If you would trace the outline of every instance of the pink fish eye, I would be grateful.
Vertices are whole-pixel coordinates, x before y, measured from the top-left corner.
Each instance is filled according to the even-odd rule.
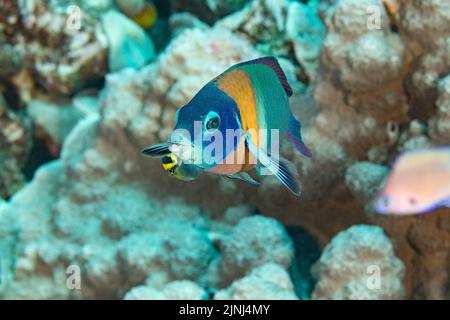
[[[417,200],[414,198],[409,198],[409,200],[408,200],[410,205],[416,205],[417,204]]]

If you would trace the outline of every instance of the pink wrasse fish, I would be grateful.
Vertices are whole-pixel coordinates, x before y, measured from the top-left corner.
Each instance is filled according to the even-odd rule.
[[[401,155],[395,162],[391,173],[382,189],[377,196],[375,207],[376,211],[380,213],[400,214],[417,214],[432,211],[440,207],[450,207],[450,146],[445,147],[417,150],[407,152]]]

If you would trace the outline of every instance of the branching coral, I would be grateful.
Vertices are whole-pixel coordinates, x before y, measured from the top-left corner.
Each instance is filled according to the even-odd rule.
[[[170,283],[161,289],[156,289],[150,286],[139,286],[132,289],[125,295],[124,299],[127,300],[205,300],[208,296],[205,290],[199,286],[194,282],[183,280],[185,281],[175,281]]]
[[[227,288],[219,291],[214,295],[214,299],[219,300],[296,300],[298,299],[294,292],[293,286],[288,274],[282,266],[273,263],[269,263],[256,268],[246,276],[234,282]]]
[[[438,87],[437,112],[435,116],[429,120],[430,129],[430,134],[433,139],[439,143],[444,144],[450,144],[450,74],[444,78],[439,81]]]
[[[180,12],[189,12],[194,14],[206,22],[211,23],[226,15],[231,13],[243,7],[249,0],[231,0],[227,1],[215,0],[170,0],[172,6],[175,11]]]
[[[218,22],[216,26],[229,29],[248,38],[255,46],[260,51],[269,55],[275,55],[289,57],[293,56],[304,70],[304,81],[308,77],[313,78],[316,74],[318,63],[318,58],[324,35],[324,27],[315,10],[309,6],[296,1],[284,0],[280,1],[262,0],[254,0],[244,9]]]
[[[5,99],[0,94],[0,198],[4,199],[10,196],[22,186],[25,179],[22,170],[31,146],[29,131],[30,124],[24,117],[13,111],[9,108]]]
[[[355,196],[365,203],[369,203],[373,199],[377,192],[380,186],[389,173],[389,169],[383,166],[368,162],[357,162],[351,166],[347,169],[345,179],[347,185]]]
[[[19,13],[22,18],[18,22],[18,30],[15,34],[17,45],[25,47],[26,53],[24,68],[33,73],[35,81],[46,88],[50,93],[68,95],[103,77],[107,69],[106,56],[107,50],[105,45],[97,39],[96,20],[87,12],[83,12],[80,30],[73,30],[68,27],[68,15],[64,12],[59,12],[45,1],[35,0],[20,4]]]
[[[211,274],[213,286],[217,286],[222,287],[231,281],[244,275],[255,267],[268,263],[276,263],[283,266],[287,269],[290,265],[294,252],[292,241],[282,226],[276,220],[259,216],[252,216],[243,219],[234,227],[229,236],[225,237],[218,245],[222,254],[212,267]]]
[[[338,234],[325,249],[320,259],[313,267],[313,274],[319,279],[312,295],[313,299],[401,299],[404,295],[404,288],[402,282],[405,267],[401,261],[395,256],[391,242],[380,227],[360,225],[351,228]]]

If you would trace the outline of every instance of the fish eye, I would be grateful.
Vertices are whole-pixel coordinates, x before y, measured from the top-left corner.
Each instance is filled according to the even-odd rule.
[[[221,119],[220,121],[220,116],[215,112],[211,111],[207,116],[205,120],[205,129],[208,131],[212,132],[218,129],[220,125]]]
[[[176,171],[178,167],[177,165],[173,166],[172,168],[168,169],[168,173],[172,175],[175,175],[176,173]]]
[[[413,206],[417,204],[417,200],[416,199],[411,197],[411,198],[408,199],[410,205],[414,205]]]

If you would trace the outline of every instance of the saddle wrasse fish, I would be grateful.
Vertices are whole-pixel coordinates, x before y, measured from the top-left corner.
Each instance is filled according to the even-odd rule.
[[[307,157],[311,157],[311,153],[304,143],[301,134],[301,125],[292,112],[289,105],[289,98],[293,93],[286,77],[276,58],[272,57],[266,57],[242,63],[233,66],[204,86],[189,103],[177,110],[174,131],[167,142],[144,149],[142,153],[152,156],[159,156],[169,153],[173,153],[184,162],[194,164],[207,172],[244,180],[254,184],[258,184],[247,172],[254,168],[261,174],[262,170],[275,175],[293,194],[300,195],[297,170],[293,164],[279,155],[279,148],[283,140],[290,142],[297,150]],[[230,140],[230,132],[234,132],[234,137]]]

